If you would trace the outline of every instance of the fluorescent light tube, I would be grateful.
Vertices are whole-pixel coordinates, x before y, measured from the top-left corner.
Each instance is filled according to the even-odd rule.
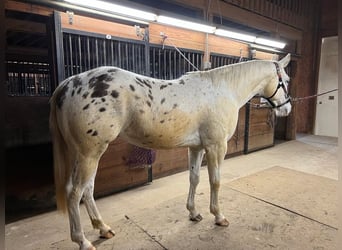
[[[254,42],[256,38],[256,37],[251,35],[235,32],[222,29],[216,29],[215,34],[219,36],[222,36],[235,39],[244,41],[249,42]]]
[[[208,33],[214,33],[215,27],[213,26],[206,25],[193,22],[189,21],[182,20],[175,18],[168,17],[166,16],[161,15],[157,17],[157,22],[174,26],[187,29],[203,32]]]
[[[88,7],[94,9],[100,10],[111,13],[119,14],[124,16],[128,16],[133,18],[138,19],[149,21],[155,21],[156,19],[156,15],[152,13],[139,10],[119,5],[103,1],[97,0],[64,0],[67,2],[77,5]]]
[[[267,39],[263,38],[256,38],[255,43],[268,46],[282,49],[285,47],[286,43],[281,42]]]

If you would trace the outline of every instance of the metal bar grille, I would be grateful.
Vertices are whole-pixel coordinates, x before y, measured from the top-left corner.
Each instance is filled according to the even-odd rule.
[[[157,46],[150,46],[150,76],[161,79],[165,79],[169,80],[178,78],[187,72],[197,70],[191,65],[173,48],[166,47],[164,48]],[[194,65],[198,68],[201,68],[203,57],[203,52],[199,51],[183,51],[184,56]]]
[[[146,75],[145,50],[145,44],[137,42],[116,40],[103,37],[90,36],[85,34],[76,34],[64,32],[63,35],[65,71],[65,78],[100,66],[116,66],[140,74]]]
[[[240,60],[240,57],[234,56],[221,55],[211,54],[210,56],[210,60],[212,68],[214,68],[226,65],[237,63],[241,61],[246,61],[250,59],[243,57]]]
[[[7,61],[6,63],[7,71],[6,69],[7,75],[6,84],[7,90],[7,94],[11,96],[50,96],[51,92],[50,75],[49,64],[45,63],[25,62],[11,61]]]

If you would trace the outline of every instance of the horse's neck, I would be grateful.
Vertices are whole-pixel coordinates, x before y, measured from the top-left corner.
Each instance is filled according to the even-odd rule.
[[[228,92],[232,95],[236,102],[237,106],[241,107],[250,99],[257,94],[262,94],[263,90],[265,86],[269,81],[272,76],[272,72],[270,69],[270,64],[267,62],[258,61],[249,62],[223,67],[217,70],[213,75],[214,79],[221,87],[226,88]]]

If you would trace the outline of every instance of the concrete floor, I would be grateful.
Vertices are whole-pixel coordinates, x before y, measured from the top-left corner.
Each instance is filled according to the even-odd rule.
[[[227,228],[214,226],[213,217],[209,212],[209,188],[206,167],[201,168],[201,181],[198,188],[196,199],[197,205],[204,219],[197,224],[188,220],[188,213],[185,207],[188,188],[188,172],[184,172],[156,180],[151,184],[97,200],[98,207],[104,219],[116,232],[116,236],[108,240],[99,240],[97,231],[93,230],[84,207],[81,207],[83,226],[87,236],[99,250],[120,249],[228,249],[236,250],[263,249],[294,249],[331,250],[335,249],[335,238],[337,234],[337,198],[336,185],[338,177],[337,148],[337,138],[303,135],[299,135],[297,140],[281,143],[271,148],[225,160],[221,173],[221,181],[220,202],[224,213],[231,225]],[[30,249],[78,249],[76,244],[70,241],[68,218],[56,212],[51,212],[5,225],[5,242],[7,250]]]

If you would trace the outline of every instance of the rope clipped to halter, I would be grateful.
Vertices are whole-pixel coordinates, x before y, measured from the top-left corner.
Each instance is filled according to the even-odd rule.
[[[267,101],[269,105],[265,104],[256,104],[249,101],[248,103],[251,107],[256,108],[269,108],[273,109],[278,108],[290,102],[293,103],[318,97],[333,92],[338,91],[338,88],[337,88],[317,94],[303,97],[291,97],[288,92],[284,83],[281,76],[279,65],[275,62],[274,63],[276,67],[278,78],[278,84],[276,89],[272,95],[268,97],[262,97]],[[283,89],[287,99],[285,102],[278,105],[274,105],[276,104],[271,100],[276,94],[281,87]]]

